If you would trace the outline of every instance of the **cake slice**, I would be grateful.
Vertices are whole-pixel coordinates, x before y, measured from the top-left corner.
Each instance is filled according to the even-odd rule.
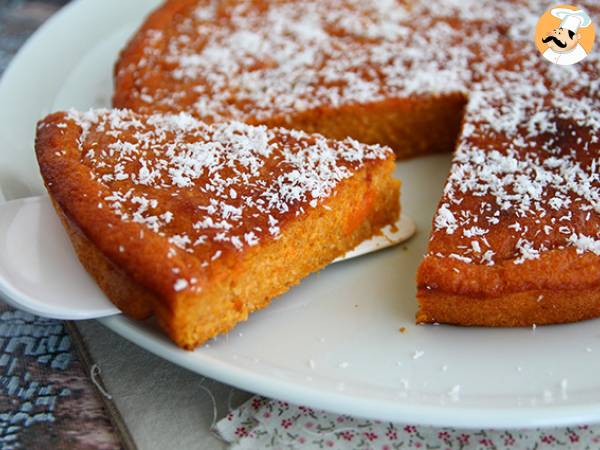
[[[141,115],[125,110],[93,110],[86,113],[54,113],[38,123],[36,153],[44,182],[82,263],[113,303],[132,319],[144,319],[153,315],[176,344],[190,350],[222,332],[228,331],[254,311],[267,306],[272,299],[399,218],[399,182],[393,178],[394,154],[388,147],[360,144],[354,140],[334,141],[301,132],[230,122],[208,125],[187,115]]]

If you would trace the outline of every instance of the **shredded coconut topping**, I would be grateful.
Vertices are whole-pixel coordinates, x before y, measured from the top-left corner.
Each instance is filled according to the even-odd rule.
[[[277,238],[288,221],[303,212],[317,206],[335,194],[335,187],[369,162],[394,157],[391,149],[375,145],[367,146],[352,140],[332,141],[318,135],[233,122],[208,125],[187,114],[142,116],[126,110],[92,110],[86,113],[70,112],[67,117],[82,128],[79,143],[82,163],[89,167],[91,176],[109,190],[103,201],[124,221],[136,222],[166,238],[171,245],[198,256],[204,265],[220,258],[227,252],[237,252],[256,245],[264,238]],[[191,282],[181,279],[174,286],[175,291],[186,289]]]

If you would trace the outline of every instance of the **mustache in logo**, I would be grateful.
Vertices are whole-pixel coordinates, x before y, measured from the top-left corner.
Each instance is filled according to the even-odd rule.
[[[544,43],[547,43],[551,41],[553,41],[557,46],[561,48],[564,48],[568,45],[557,38],[554,36],[547,36],[547,37],[542,39],[543,44]]]

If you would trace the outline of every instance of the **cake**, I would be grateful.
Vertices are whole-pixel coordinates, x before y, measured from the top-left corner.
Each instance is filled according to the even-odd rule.
[[[355,0],[262,1],[258,0],[169,0],[151,14],[121,54],[115,69],[114,105],[145,113],[183,111],[208,122],[231,120],[317,132],[335,139],[349,136],[364,143],[388,145],[400,159],[436,152],[455,152],[452,167],[434,219],[429,248],[417,273],[419,307],[417,322],[467,325],[512,326],[576,321],[600,315],[600,53],[593,50],[585,60],[574,66],[554,66],[542,58],[532,41],[535,24],[548,5],[546,1],[436,0],[410,2]],[[598,24],[600,4],[586,0],[580,4]]]
[[[247,125],[236,121],[208,125],[184,113],[143,115],[124,110],[95,110],[52,114],[38,124],[36,151],[42,177],[80,260],[112,302],[131,318],[143,320],[153,315],[176,344],[189,350],[228,330],[298,282],[397,220],[399,213],[399,184],[391,175],[395,167],[392,149],[376,145],[369,146],[350,139],[335,141],[304,132]]]

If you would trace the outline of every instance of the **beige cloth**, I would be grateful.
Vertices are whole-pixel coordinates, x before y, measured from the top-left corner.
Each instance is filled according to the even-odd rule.
[[[210,429],[214,419],[219,420],[229,412],[229,399],[233,408],[250,398],[249,394],[191,372],[155,356],[122,338],[94,321],[82,321],[75,325],[92,360],[101,370],[100,378],[120,414],[136,446],[141,450],[168,449],[224,449],[228,447]],[[213,403],[205,388],[213,394],[216,402],[217,418],[214,417]]]

